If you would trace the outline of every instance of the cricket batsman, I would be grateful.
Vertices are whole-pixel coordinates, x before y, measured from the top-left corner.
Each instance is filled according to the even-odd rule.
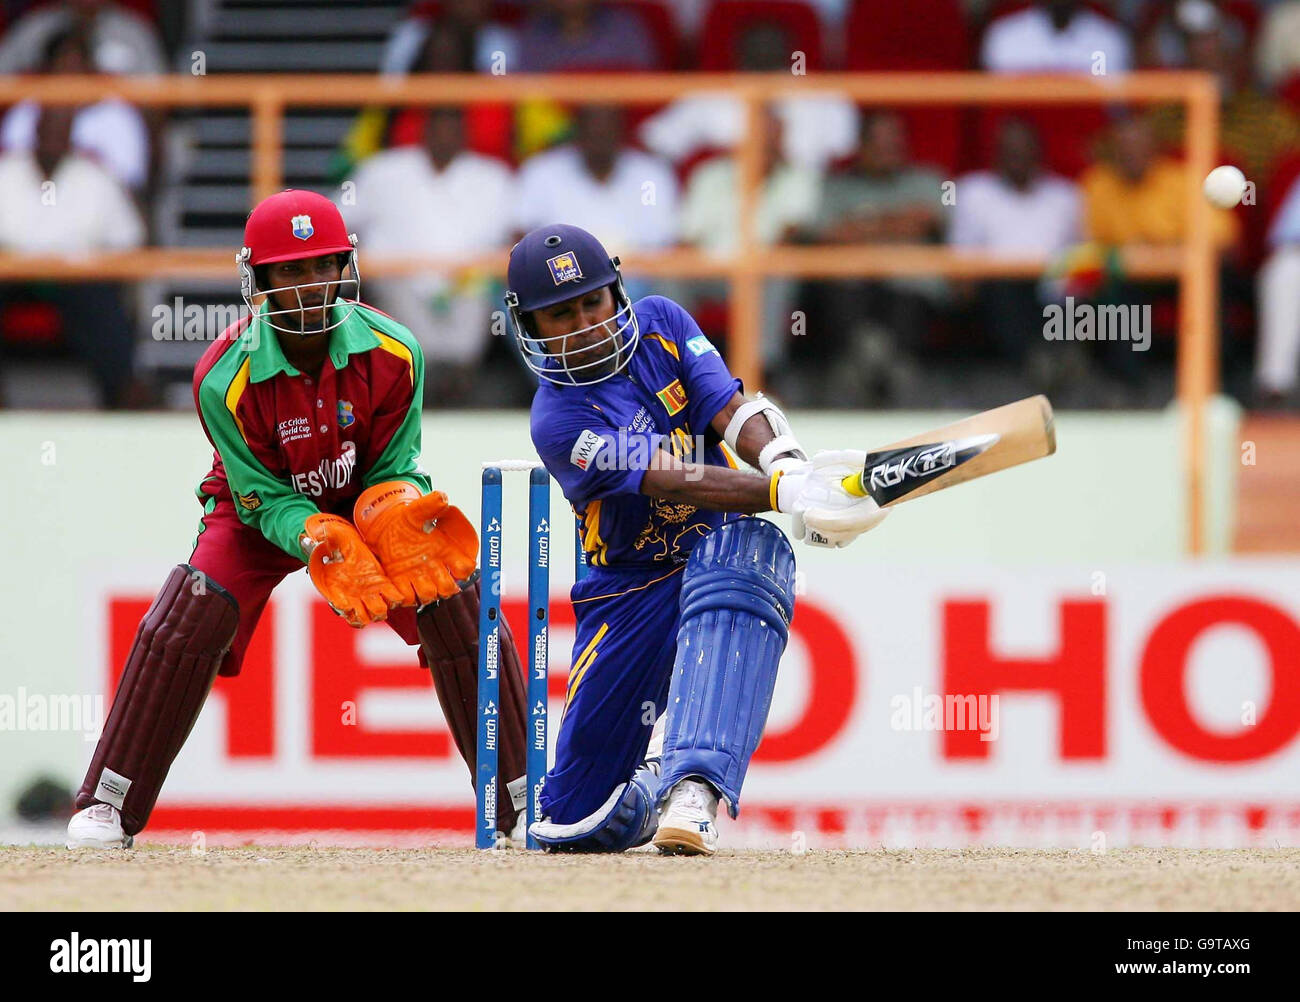
[[[106,723],[76,801],[79,812],[69,821],[67,847],[128,847],[147,824],[162,785],[218,674],[234,677],[270,593],[286,575],[303,569],[334,610],[355,628],[386,620],[432,671],[436,692],[459,752],[474,772],[479,592],[476,532],[419,467],[424,359],[416,339],[397,321],[361,302],[355,240],[332,201],[309,191],[285,190],[264,200],[249,215],[237,264],[248,315],[222,333],[198,363],[192,385],[202,426],[215,451],[213,466],[196,491],[203,510],[193,554],[172,570],[139,627]],[[523,801],[525,782],[525,689],[516,645],[502,622],[501,757],[511,794],[498,802],[499,827],[510,834]]]
[[[577,634],[554,762],[541,793],[542,818],[529,832],[552,851],[611,852],[653,842],[664,853],[712,856],[717,844],[716,816],[719,799],[736,818],[746,768],[762,736],[793,610],[794,556],[786,535],[771,521],[750,516],[770,510],[792,515],[794,539],[840,547],[880,522],[886,514],[871,498],[851,495],[840,482],[855,466],[851,454],[824,453],[809,462],[780,409],[767,398],[748,399],[716,350],[683,307],[659,295],[629,302],[616,260],[582,228],[556,224],[533,230],[514,247],[509,258],[506,303],[522,357],[541,381],[531,407],[531,435],[538,453],[578,514],[590,573],[572,589]],[[662,748],[650,748],[657,717],[663,714]],[[739,469],[736,454],[758,472]]]

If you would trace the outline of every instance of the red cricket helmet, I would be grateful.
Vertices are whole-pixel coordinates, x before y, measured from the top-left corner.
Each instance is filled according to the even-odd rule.
[[[354,293],[347,310],[329,309],[325,316],[332,319],[318,330],[307,330],[303,325],[302,289],[319,289],[323,283],[309,283],[275,288],[276,293],[291,291],[298,296],[299,306],[285,309],[268,309],[259,315],[274,329],[297,334],[314,333],[329,330],[344,322],[354,309],[359,298],[360,280],[356,256],[356,236],[348,233],[341,213],[331,200],[311,190],[287,189],[265,199],[250,212],[245,226],[244,245],[237,256],[244,301],[252,312],[258,313],[259,308],[252,300],[259,293],[253,268],[263,265],[336,253],[349,255],[348,263],[352,276],[326,285],[327,304],[333,308],[341,285],[352,285]],[[299,328],[279,326],[274,317],[298,313]]]

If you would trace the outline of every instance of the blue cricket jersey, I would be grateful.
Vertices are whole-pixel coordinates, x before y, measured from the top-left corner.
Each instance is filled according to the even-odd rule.
[[[667,297],[648,296],[633,305],[640,331],[640,343],[623,372],[588,386],[565,386],[542,381],[531,407],[531,434],[534,446],[581,520],[584,548],[594,572],[647,571],[684,564],[695,542],[732,515],[641,495],[641,481],[660,445],[682,458],[711,465],[736,467],[736,462],[709,424],[742,386],[687,311]]]

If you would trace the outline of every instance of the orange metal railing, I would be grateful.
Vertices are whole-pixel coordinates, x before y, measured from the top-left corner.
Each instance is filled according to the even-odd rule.
[[[755,240],[754,221],[761,183],[760,111],[765,101],[792,96],[831,92],[868,105],[1179,103],[1186,109],[1185,159],[1188,166],[1185,244],[1172,248],[1133,249],[1124,254],[1128,271],[1137,277],[1175,279],[1180,283],[1180,324],[1176,388],[1183,409],[1189,550],[1200,554],[1205,540],[1205,407],[1217,384],[1217,277],[1209,207],[1199,193],[1201,180],[1214,165],[1219,115],[1218,94],[1209,74],[1174,72],[1101,77],[1018,77],[973,73],[819,74],[808,78],[782,74],[448,75],[395,78],[311,74],[135,77],[0,77],[0,105],[28,98],[49,104],[80,104],[113,96],[146,107],[245,107],[252,115],[252,197],[255,201],[283,187],[283,117],[288,107],[342,107],[517,102],[534,97],[585,103],[658,103],[704,91],[727,92],[746,105],[746,130],[738,148],[742,231],[736,253],[724,259],[689,250],[623,256],[630,271],[657,277],[717,277],[730,281],[729,364],[750,388],[760,386],[761,285],[765,276],[872,277],[913,274],[974,278],[1039,276],[1047,262],[1039,258],[999,259],[938,247],[764,247]],[[137,280],[164,276],[233,276],[233,247],[208,250],[149,248],[134,252],[67,258],[0,255],[0,279],[36,278]],[[504,274],[505,253],[468,259],[388,258],[366,254],[365,272],[371,276],[482,269]]]

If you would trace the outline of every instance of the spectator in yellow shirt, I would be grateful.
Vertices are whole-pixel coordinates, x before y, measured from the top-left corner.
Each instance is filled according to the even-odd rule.
[[[1172,244],[1182,241],[1187,213],[1188,181],[1185,165],[1170,158],[1157,155],[1154,137],[1148,122],[1132,116],[1117,123],[1112,130],[1109,162],[1093,165],[1081,178],[1085,209],[1085,231],[1088,238],[1106,244]],[[1214,210],[1212,228],[1215,244],[1222,249],[1235,244],[1239,235],[1238,220],[1229,210]]]
[[[1081,178],[1084,207],[1085,238],[1106,245],[1170,245],[1184,240],[1189,192],[1187,170],[1182,163],[1159,154],[1149,118],[1133,116],[1118,121],[1111,129],[1105,160],[1087,169]],[[1110,304],[1134,306],[1150,305],[1173,297],[1177,286],[1171,281],[1141,281],[1122,279],[1108,285],[1101,300]],[[1132,386],[1142,382],[1156,363],[1155,357],[1130,351],[1121,342],[1098,343],[1098,355],[1106,369]],[[1212,218],[1212,238],[1220,251],[1230,251],[1238,242],[1240,221],[1229,211],[1215,209]],[[1220,277],[1226,291],[1233,286],[1235,269],[1223,266]],[[1167,346],[1172,342],[1172,330],[1158,331]]]

